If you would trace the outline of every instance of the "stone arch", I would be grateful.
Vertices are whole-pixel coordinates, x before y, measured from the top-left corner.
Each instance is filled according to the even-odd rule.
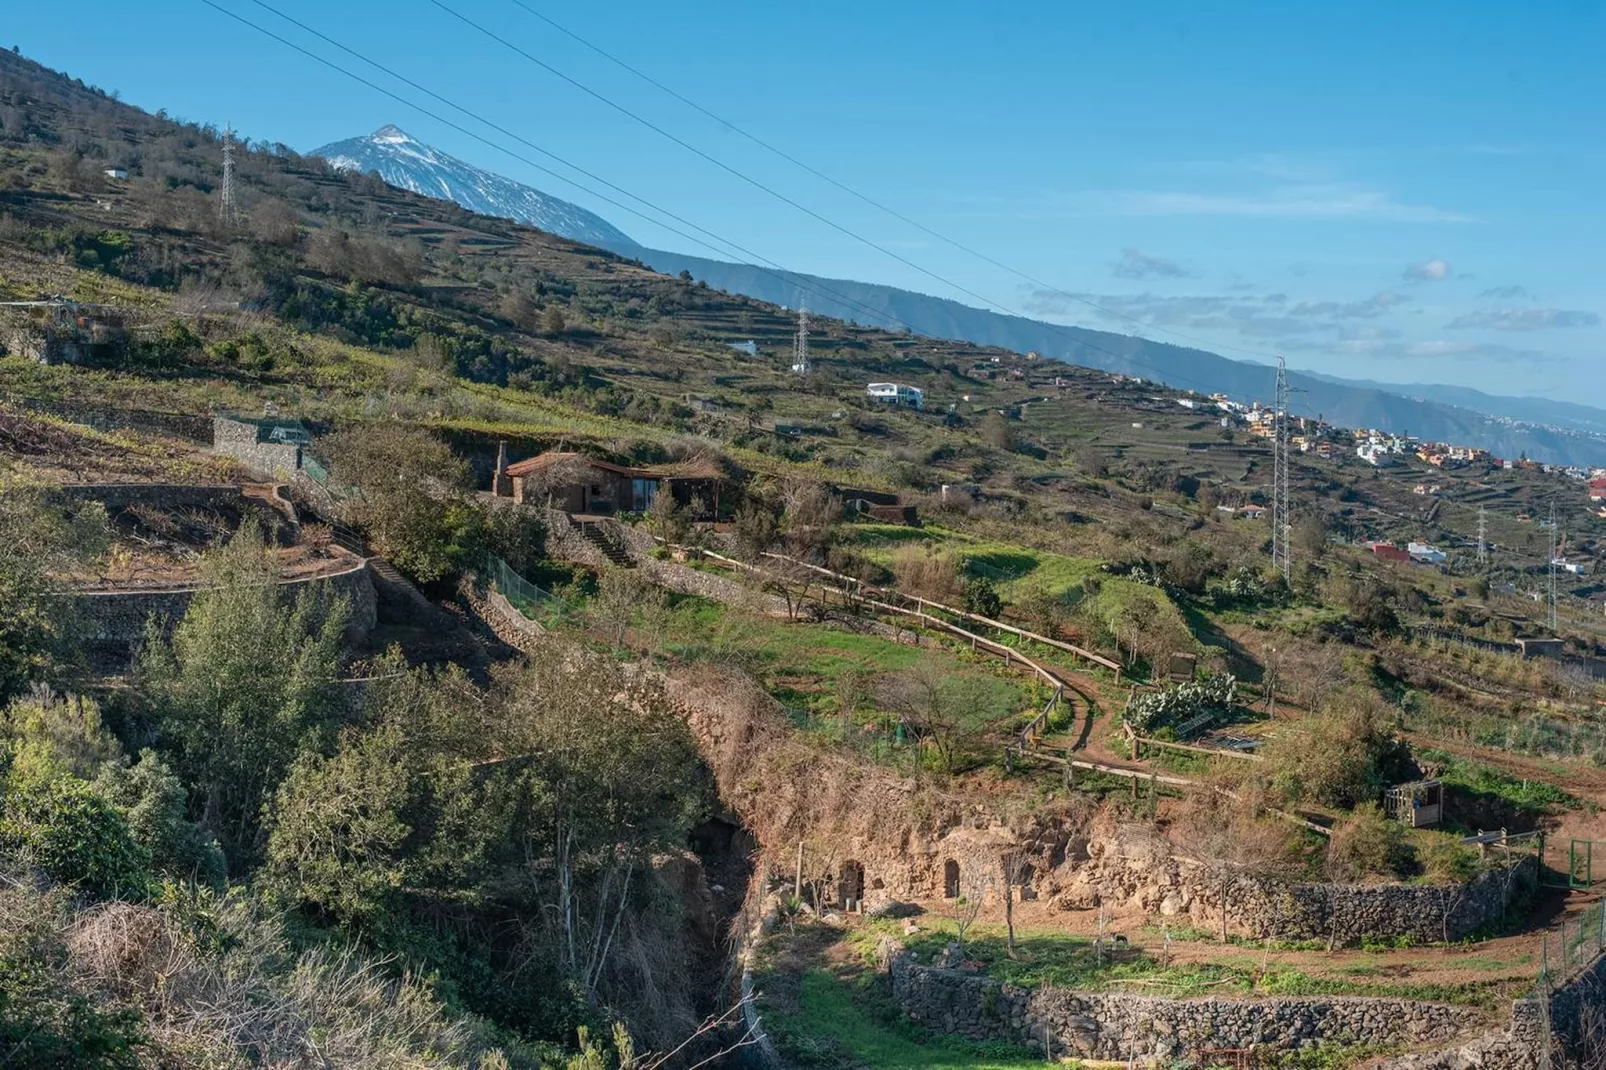
[[[956,899],[960,897],[960,867],[957,860],[949,859],[944,862],[943,871],[943,898]]]
[[[838,903],[843,910],[851,911],[859,908],[864,896],[865,884],[865,870],[863,864],[857,860],[849,859],[842,863],[838,876]]]

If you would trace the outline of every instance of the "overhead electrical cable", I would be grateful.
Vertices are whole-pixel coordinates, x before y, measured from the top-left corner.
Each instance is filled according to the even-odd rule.
[[[561,24],[520,0],[508,0],[515,6],[617,66],[714,122],[785,161],[895,219],[968,255],[1035,285],[1050,294],[1075,301],[1111,318],[1124,320],[1152,330],[1214,349],[1228,349],[1251,356],[1274,357],[1271,353],[1212,342],[1174,329],[1152,324],[1140,317],[1108,307],[1079,294],[1059,288],[1023,270],[1016,268],[918,221],[877,199],[836,178],[707,108]]]
[[[956,282],[837,222],[710,154],[560,70],[492,30],[462,14],[441,0],[430,0],[431,4],[483,35],[586,94],[720,169],[838,232],[980,303],[983,307],[1028,320],[1025,314]],[[1187,381],[1184,377],[1168,372],[1163,373],[1151,365],[1093,344],[1071,333],[1073,329],[1044,321],[1034,321],[1085,348],[1104,353],[1112,358],[1147,367],[1168,379]],[[1201,386],[1208,391],[1211,386],[1194,381],[1191,385]]]
[[[210,0],[198,1],[295,51],[423,115],[566,184],[722,256],[733,255],[730,250],[772,266],[773,271],[752,264],[755,270],[816,296],[830,296],[848,306],[911,331],[912,327],[891,314],[861,303],[822,285],[812,287],[773,261],[629,191],[500,126],[262,2],[253,0],[261,7],[424,94],[596,182],[728,247],[723,249],[589,187],[386,88]]]
[[[754,270],[807,293],[828,297],[918,335],[922,332],[894,315],[867,305],[822,284],[811,276],[807,283],[771,259],[695,223],[576,164],[395,71],[359,51],[341,43],[261,0],[250,0],[258,6],[315,37],[475,121],[640,204],[775,270],[753,265]],[[470,138],[588,194],[722,256],[733,255],[708,241],[679,229],[589,187],[405,97],[254,22],[212,0],[199,2],[300,54]],[[1148,368],[1164,379],[1189,383],[1188,378],[1162,371],[1130,355],[1118,353],[1082,339],[1058,325],[1045,323],[1045,327],[1064,335],[1076,345],[1131,365]],[[954,284],[948,284],[986,304],[1004,307]],[[1195,381],[1190,384],[1209,391],[1211,386]],[[830,224],[852,235],[846,228]]]

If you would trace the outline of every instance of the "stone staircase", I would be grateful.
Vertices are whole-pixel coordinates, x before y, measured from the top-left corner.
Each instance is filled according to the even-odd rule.
[[[576,523],[581,535],[598,549],[609,562],[618,567],[629,568],[635,567],[635,562],[624,545],[623,539],[614,522],[595,520],[583,520]]]

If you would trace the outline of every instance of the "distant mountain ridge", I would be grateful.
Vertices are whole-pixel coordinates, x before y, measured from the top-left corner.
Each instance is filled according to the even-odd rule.
[[[338,168],[362,173],[377,172],[386,183],[428,196],[451,201],[480,214],[516,220],[577,241],[610,248],[616,245],[635,246],[629,237],[596,214],[518,182],[468,164],[418,141],[394,125],[387,125],[368,135],[328,144],[310,153]]]
[[[687,272],[715,288],[790,307],[805,304],[819,315],[881,326],[906,324],[919,334],[1038,353],[1069,363],[1152,379],[1178,388],[1222,393],[1241,401],[1271,401],[1275,373],[1270,366],[1128,335],[1055,324],[978,309],[962,303],[889,286],[780,271],[644,247],[594,213],[431,148],[391,125],[369,135],[327,145],[308,153],[341,168],[378,173],[386,182],[421,194],[451,200],[472,211],[507,218],[638,260],[663,273]],[[1508,458],[1523,455],[1552,463],[1606,465],[1606,410],[1533,398],[1502,398],[1464,387],[1428,384],[1407,386],[1347,380],[1323,374],[1290,371],[1300,411],[1348,427],[1370,427],[1485,448]]]

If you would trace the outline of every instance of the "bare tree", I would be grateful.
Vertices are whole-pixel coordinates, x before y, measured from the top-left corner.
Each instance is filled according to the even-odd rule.
[[[949,909],[955,923],[956,937],[960,959],[965,959],[964,944],[967,933],[978,918],[986,896],[994,883],[990,876],[973,867],[968,873],[962,873],[961,894],[949,901]]]
[[[1251,807],[1220,796],[1198,796],[1175,828],[1187,854],[1210,874],[1218,892],[1220,909],[1220,940],[1225,943],[1228,937],[1228,916],[1233,882],[1244,874],[1270,875],[1285,870],[1288,861],[1292,834],[1287,823],[1259,819]]]
[[[552,460],[538,471],[525,477],[525,497],[545,498],[548,509],[552,508],[557,490],[587,481],[593,469],[589,461],[582,455],[575,453],[560,452],[553,455]]]
[[[1009,956],[1014,959],[1016,952],[1015,932],[1013,912],[1013,906],[1016,889],[1023,889],[1032,870],[1022,850],[1010,850],[1001,857],[1001,866],[1003,881],[1003,896],[1007,935],[1007,947]]]

